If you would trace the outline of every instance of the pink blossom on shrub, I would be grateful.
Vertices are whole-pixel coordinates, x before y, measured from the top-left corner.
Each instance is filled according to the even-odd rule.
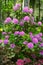
[[[10,23],[11,22],[11,18],[9,17],[5,19],[7,20],[4,21],[4,23]]]
[[[13,10],[15,11],[19,9],[17,6],[13,6]]]
[[[39,33],[39,36],[42,36],[42,33]]]
[[[21,21],[19,24],[21,25],[19,26],[23,26],[24,24],[25,23]]]
[[[24,65],[24,61],[22,59],[18,59],[16,63],[16,65]]]
[[[19,9],[20,9],[21,5],[22,4],[15,4],[17,5],[13,6],[13,10],[16,11]]]
[[[33,35],[33,33],[31,32],[28,33],[31,35]]]
[[[15,24],[18,24],[18,19],[15,18],[11,21]]]
[[[24,33],[26,32],[23,31],[19,32],[20,37],[21,36],[24,36],[26,34]]]
[[[2,32],[2,35],[6,35],[7,33],[6,32]]]
[[[10,48],[15,48],[15,44],[10,44]]]
[[[31,14],[33,13],[33,9],[31,7],[29,10],[30,15]]]
[[[28,7],[24,7],[23,12],[29,13],[27,12],[29,12],[29,8]]]
[[[42,50],[38,53],[41,55],[43,55],[43,50]]]
[[[22,5],[19,3],[15,5],[18,7],[20,7]]]
[[[34,37],[32,33],[28,33],[30,34],[30,38],[32,39]]]
[[[32,42],[29,42],[27,45],[28,48],[32,49],[34,46]]]
[[[37,38],[39,42],[40,41],[41,43],[42,40],[41,36],[43,35],[40,33],[33,36],[35,37],[33,38]]]
[[[35,44],[39,43],[38,42],[38,39],[36,38],[32,38],[32,42]]]
[[[19,31],[15,31],[14,34],[15,35],[19,35]]]
[[[32,32],[29,32],[30,38],[32,39],[34,37]]]
[[[43,43],[41,43],[40,42],[39,47],[43,47]]]
[[[4,41],[0,39],[0,43],[2,43]]]
[[[30,35],[31,40],[34,36],[32,35]]]
[[[30,58],[24,58],[24,64],[31,63],[31,62]]]
[[[25,41],[22,43],[26,45],[26,44],[29,42]]]
[[[5,38],[8,39],[9,39],[9,35],[6,35]]]
[[[38,24],[40,27],[42,24],[42,22],[39,21]]]
[[[39,36],[38,41],[42,42],[42,38],[40,37]]]
[[[7,40],[6,38],[4,41],[4,44],[8,44],[9,42],[8,38]]]
[[[40,38],[39,34],[34,35],[35,38],[39,39]]]
[[[24,19],[24,21],[29,22],[30,18],[29,16],[25,16]]]

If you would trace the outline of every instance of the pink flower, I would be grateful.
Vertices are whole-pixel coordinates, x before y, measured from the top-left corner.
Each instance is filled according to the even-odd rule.
[[[18,7],[20,7],[22,5],[19,3],[15,5]]]
[[[39,62],[37,65],[41,65]]]
[[[38,24],[40,27],[42,24],[42,22],[39,21]]]
[[[13,10],[15,11],[19,9],[18,8],[17,6],[13,6]]]
[[[24,24],[25,23],[21,21],[20,24],[20,26],[23,26]]]
[[[29,22],[30,18],[29,16],[25,16],[24,18],[24,22],[25,21]]]
[[[39,43],[38,42],[38,39],[36,38],[32,38],[32,42],[35,44]]]
[[[4,40],[0,40],[0,43],[4,42],[2,41]]]
[[[11,18],[9,17],[5,19],[7,20],[4,21],[4,23],[10,23],[11,22]]]
[[[39,33],[39,36],[42,36],[42,33]]]
[[[32,35],[30,35],[30,37],[32,40],[34,36]]]
[[[6,35],[7,33],[6,32],[2,32],[2,35]]]
[[[15,24],[18,24],[18,19],[14,18],[12,22]]]
[[[15,46],[15,44],[10,44],[10,48],[14,48]]]
[[[24,65],[24,61],[22,59],[18,59],[16,63],[18,65]]]
[[[29,34],[31,39],[34,37],[31,31]]]
[[[33,9],[31,7],[29,10],[30,15],[31,14],[33,13]]]
[[[42,42],[42,38],[40,37],[39,36],[38,41]]]
[[[43,55],[43,50],[42,50],[38,53],[41,55]]]
[[[24,36],[26,34],[24,33],[26,32],[23,31],[19,32],[20,37],[21,36]]]
[[[17,5],[13,6],[13,10],[16,11],[21,7],[21,4],[15,4]]]
[[[36,34],[34,37],[38,39],[39,39],[40,35],[39,37],[39,34]]]
[[[4,41],[4,44],[8,44],[9,42],[8,38],[7,40],[6,38]]]
[[[30,32],[28,33],[31,35],[34,33]]]
[[[31,42],[27,44],[27,47],[31,49],[34,47],[33,43]]]
[[[28,58],[24,58],[24,64],[30,63],[32,61]]]
[[[29,12],[29,8],[28,7],[24,7],[23,12],[29,13],[27,12]]]
[[[22,43],[26,45],[26,44],[29,42],[25,41]]]
[[[10,37],[7,35],[4,37],[7,39]]]
[[[19,35],[19,31],[15,31],[14,34],[15,35]]]

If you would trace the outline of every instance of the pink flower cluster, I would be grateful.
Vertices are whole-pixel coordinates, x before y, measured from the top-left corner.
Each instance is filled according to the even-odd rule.
[[[9,44],[9,40],[7,39],[3,39],[5,40],[0,40],[0,44],[3,43],[5,44],[3,45],[8,45]],[[15,48],[16,45],[13,43],[11,45],[10,43],[10,48]]]
[[[18,59],[16,63],[16,65],[24,65],[30,63],[32,61],[28,58],[23,58],[25,59]]]
[[[31,49],[34,48],[34,44],[31,42],[27,43],[29,42],[25,41],[22,43],[27,46],[27,47]]]
[[[11,21],[15,24],[18,24],[18,19],[15,18]]]
[[[22,59],[18,59],[16,63],[16,65],[29,65],[27,64],[32,65],[30,64],[35,65],[43,65],[43,59],[41,59],[34,61],[29,58],[26,58]]]
[[[10,48],[15,48],[16,44],[15,46],[15,43],[12,43],[10,44],[9,40],[11,32],[6,33],[8,32],[2,32],[2,36],[3,34],[5,38],[4,40],[0,40],[0,43],[4,43],[4,45],[9,45]]]
[[[15,4],[17,5],[13,6],[13,10],[16,11],[19,9],[20,9],[21,5],[22,4]]]
[[[25,21],[29,22],[30,21],[30,17],[29,16],[25,16],[24,18],[24,22]]]
[[[23,12],[24,12],[32,14],[33,13],[33,9],[32,8],[24,7]]]
[[[19,24],[21,25],[19,26],[21,26],[25,25],[24,24],[23,20],[22,22],[21,20]]]
[[[14,35],[18,35],[23,36],[25,35],[25,32],[23,31],[16,31],[15,30]]]
[[[8,38],[7,40],[6,38],[4,41],[4,44],[8,44],[9,42]]]
[[[0,44],[3,43],[3,40],[0,39]]]
[[[34,48],[34,45],[37,45],[37,48],[42,48],[43,46],[42,35],[43,37],[42,33],[41,33],[34,35],[33,35],[31,31],[29,34],[30,35],[31,41],[29,42],[25,40],[23,43],[25,45],[30,49]],[[43,50],[42,50],[38,53],[41,55],[43,55]],[[40,43],[40,44],[39,45],[39,43]]]
[[[39,20],[38,25],[41,26],[42,24],[41,20],[40,22]]]
[[[30,34],[30,38],[31,38],[33,43],[36,44],[39,42],[42,42],[42,35],[43,37],[42,33],[41,33],[34,35],[31,33]]]
[[[10,43],[10,48],[15,48],[15,44],[13,42],[11,45]]]
[[[10,17],[7,17],[5,21],[3,22],[6,23],[10,23],[12,21]]]

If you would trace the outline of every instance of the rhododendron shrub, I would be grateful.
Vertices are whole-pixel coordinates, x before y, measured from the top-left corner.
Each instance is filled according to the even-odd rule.
[[[2,34],[2,39],[0,39],[0,47],[5,48],[6,52],[6,55],[10,58],[15,57],[17,54],[17,58],[18,60],[16,62],[17,65],[22,65],[30,63],[32,61],[28,58],[31,57],[29,58],[43,57],[43,33],[41,31],[42,22],[39,21],[37,24],[34,20],[34,17],[32,16],[33,12],[33,9],[32,8],[24,7],[24,9],[21,9],[21,4],[15,4],[17,5],[13,6],[13,14],[14,14],[13,18],[9,17],[6,18],[4,22]],[[23,59],[27,57],[28,57],[27,59]]]

